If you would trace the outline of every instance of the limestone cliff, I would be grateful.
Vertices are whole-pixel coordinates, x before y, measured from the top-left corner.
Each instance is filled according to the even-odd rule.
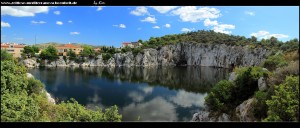
[[[79,66],[83,67],[90,66],[108,66],[112,67],[117,66],[117,67],[124,66],[126,67],[137,66],[149,67],[154,66],[184,66],[188,65],[193,66],[209,66],[216,67],[229,68],[235,66],[243,67],[244,66],[252,66],[259,65],[271,52],[263,48],[256,48],[252,49],[247,46],[231,46],[223,44],[216,45],[216,44],[189,43],[176,43],[178,44],[164,46],[157,50],[151,48],[143,50],[143,53],[139,53],[135,55],[131,52],[123,53],[117,53],[113,55],[113,57],[106,61],[102,60],[102,55],[97,56],[95,59],[90,59],[86,62],[79,64],[67,60],[67,64],[62,58],[54,62],[46,63],[45,67],[70,66]],[[24,64],[31,68],[33,62],[24,61]]]

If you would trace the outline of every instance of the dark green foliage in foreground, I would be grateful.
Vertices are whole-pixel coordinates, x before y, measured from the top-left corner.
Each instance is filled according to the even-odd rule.
[[[40,57],[41,59],[45,60],[46,59],[52,61],[54,61],[58,59],[58,52],[56,48],[54,46],[50,45],[48,47],[41,52]]]
[[[55,121],[53,122],[62,121],[66,122],[93,121],[121,121],[122,116],[118,112],[117,106],[115,106],[108,108],[104,111],[98,108],[97,110],[90,110],[79,104],[73,99],[64,103],[64,102],[57,105],[50,103],[46,97],[44,90],[44,85],[40,81],[33,78],[27,78],[26,73],[26,68],[22,65],[18,65],[18,63],[10,59],[1,60],[1,122],[18,122]]]
[[[1,61],[4,60],[12,60],[13,58],[12,54],[8,53],[6,50],[2,50],[1,48],[0,52],[1,50]]]
[[[263,71],[261,67],[244,67],[236,70],[238,76],[234,82],[230,82],[226,80],[221,81],[216,84],[208,95],[209,96],[205,97],[205,102],[211,110],[216,111],[223,112],[227,112],[231,110],[241,103],[249,98],[254,95],[255,91],[257,91],[258,87],[257,83],[259,78],[263,76],[267,76],[269,74],[265,71]]]
[[[275,87],[275,95],[273,95],[271,100],[267,100],[266,103],[268,107],[268,117],[264,120],[267,121],[299,121],[299,76],[287,76],[284,82],[281,84]]]
[[[228,112],[228,111],[230,107],[228,109],[228,103],[232,102],[235,99],[232,97],[235,86],[234,85],[232,82],[225,80],[223,80],[219,82],[211,89],[211,91],[206,98],[205,96],[205,102],[209,107],[211,110],[216,111],[224,112]]]

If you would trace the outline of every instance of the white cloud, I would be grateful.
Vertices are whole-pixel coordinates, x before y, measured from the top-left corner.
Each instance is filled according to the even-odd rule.
[[[70,32],[70,35],[79,35],[81,33],[77,32]]]
[[[235,29],[235,26],[234,25],[226,24],[219,24],[215,26],[214,26],[213,30],[216,32],[224,33],[227,34],[231,34],[232,32],[225,29]]]
[[[61,21],[56,21],[56,24],[59,25],[63,25],[63,22]]]
[[[43,21],[34,21],[34,20],[30,22],[33,24],[45,24],[47,22]]]
[[[153,91],[153,87],[145,86],[147,87],[140,87],[138,88],[144,92],[144,94],[148,95],[146,94],[151,94]]]
[[[155,26],[151,28],[157,29],[161,29],[160,28],[159,26]]]
[[[69,20],[68,23],[72,23],[72,20]]]
[[[204,107],[204,97],[208,94],[204,93],[206,94],[197,94],[191,93],[184,91],[181,90],[176,94],[177,95],[172,97],[169,99],[178,105],[182,106],[183,107],[192,107],[193,105],[197,107]]]
[[[56,15],[60,15],[60,11],[54,11],[55,16]]]
[[[167,28],[170,28],[172,26],[169,24],[165,24],[166,29]]]
[[[210,19],[217,18],[221,15],[219,10],[215,8],[203,7],[198,8],[194,6],[186,6],[184,7],[180,7],[180,8],[173,11],[172,10],[172,14],[177,15],[179,15],[180,19],[184,22],[199,22],[201,20],[206,19]]]
[[[11,27],[9,23],[2,21],[1,22],[1,27]]]
[[[150,14],[149,13],[146,7],[142,6],[138,7],[136,7],[136,9],[130,12],[130,14],[138,16],[142,16],[146,14]]]
[[[122,108],[124,117],[126,115],[127,120],[136,120],[139,116],[141,121],[174,121],[178,120],[177,115],[175,110],[175,106],[171,103],[167,101],[161,97],[156,97],[152,99],[151,100],[139,103],[132,103]]]
[[[97,11],[101,11],[104,7],[105,6],[99,6],[98,8],[97,6]]]
[[[209,19],[205,19],[204,22],[204,26],[213,26],[218,25],[218,22],[216,20],[212,21]]]
[[[245,13],[246,15],[255,16],[255,12],[247,11],[245,11]]]
[[[195,28],[182,28],[181,31],[184,32],[189,32],[195,30]]]
[[[178,7],[176,6],[151,6],[152,8],[161,13],[166,13]]]
[[[144,19],[140,21],[145,22],[156,23],[156,20],[158,20],[154,17],[147,17]]]
[[[126,25],[122,24],[118,24],[120,25],[111,25],[114,27],[126,28]]]
[[[255,33],[252,33],[249,35],[254,36],[258,38],[263,39],[261,38],[268,39],[272,37],[272,36],[278,38],[287,38],[290,36],[283,34],[271,34],[267,31],[262,30],[260,31],[259,31]]]
[[[119,27],[121,28],[125,28],[127,27],[123,24],[120,24]]]
[[[45,6],[1,6],[1,15],[8,15],[18,17],[35,16],[35,14],[40,13],[48,13],[49,9],[49,7]]]

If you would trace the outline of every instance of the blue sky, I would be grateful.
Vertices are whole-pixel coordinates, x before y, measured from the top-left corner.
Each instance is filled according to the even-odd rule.
[[[147,40],[152,36],[155,37],[171,34],[177,34],[190,31],[205,30],[211,30],[228,34],[239,35],[247,37],[255,36],[259,39],[275,36],[280,40],[285,41],[295,38],[299,38],[299,6],[234,6],[162,6],[107,6],[103,7],[83,6],[76,7],[66,6],[51,7],[43,6],[32,6],[28,7],[22,6],[1,6],[1,42],[11,42],[31,44],[35,44],[35,34],[37,43],[57,42],[60,43],[82,43],[94,45],[103,45],[120,47],[122,42],[137,41],[138,39]]]

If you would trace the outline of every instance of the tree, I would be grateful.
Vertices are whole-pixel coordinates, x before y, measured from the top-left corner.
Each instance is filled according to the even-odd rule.
[[[299,76],[287,76],[284,83],[281,84],[275,87],[275,95],[271,97],[273,98],[271,100],[267,100],[266,103],[268,106],[268,117],[264,120],[267,121],[299,121]]]
[[[48,47],[41,52],[40,58],[44,60],[46,59],[52,61],[59,59],[58,58],[58,52],[56,48],[54,46],[50,45]]]
[[[68,59],[72,60],[75,60],[76,59],[76,55],[74,51],[71,50],[73,49],[69,50],[67,53],[67,56],[71,57]]]
[[[251,41],[252,43],[256,43],[257,42],[257,38],[255,36],[251,36]]]
[[[25,46],[23,52],[25,55],[30,56],[31,56],[31,57],[35,55],[35,53],[38,53],[39,52],[39,48],[35,46]]]
[[[1,48],[1,61],[6,60],[13,60],[13,58],[12,54],[8,53],[6,50],[2,50]]]
[[[94,55],[95,52],[93,48],[91,47],[93,46],[89,46],[85,45],[84,47],[83,45],[83,50],[80,54],[82,55],[80,56],[86,57],[90,57],[90,58],[94,57],[95,53]]]

